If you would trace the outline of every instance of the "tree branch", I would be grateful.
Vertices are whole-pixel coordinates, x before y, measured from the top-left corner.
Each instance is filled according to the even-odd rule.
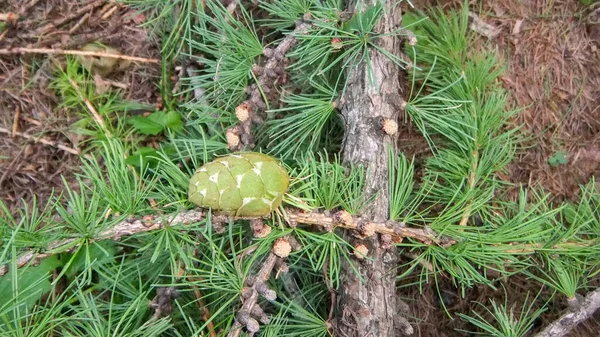
[[[253,336],[258,331],[259,327],[258,319],[264,324],[268,323],[269,319],[257,302],[260,294],[273,301],[276,297],[275,292],[266,286],[266,282],[269,278],[274,267],[279,258],[272,251],[263,262],[259,271],[256,275],[251,276],[246,279],[246,287],[242,291],[242,296],[244,300],[242,307],[238,312],[234,324],[226,337],[238,337],[244,325],[248,331],[249,336]]]
[[[582,303],[576,309],[570,309],[556,320],[535,336],[536,337],[560,337],[565,336],[580,323],[592,316],[600,307],[600,287],[594,291],[589,293],[588,293]]]
[[[114,240],[119,240],[122,236],[126,236],[159,229],[167,225],[183,225],[201,221],[205,218],[205,212],[196,210],[192,210],[173,215],[167,215],[147,216],[141,219],[128,220],[124,221],[109,229],[101,233],[91,241]],[[17,259],[17,268],[20,268],[30,263],[36,264],[45,258],[61,252],[77,250],[78,245],[60,250],[64,247],[68,247],[72,243],[77,240],[75,237],[51,242],[43,252],[39,252],[35,250],[28,250]],[[5,275],[9,269],[9,265],[4,265],[0,267],[0,276]]]
[[[336,213],[333,217],[320,213],[306,213],[296,210],[287,210],[287,220],[292,224],[300,223],[320,226],[330,229],[337,227],[357,230],[361,235],[371,236],[376,233],[389,234],[399,239],[407,237],[429,244],[444,244],[452,241],[447,238],[438,238],[435,232],[425,229],[407,227],[401,223],[391,222],[386,223],[366,222],[359,218],[353,217],[343,211]],[[168,226],[177,226],[200,222],[206,218],[206,211],[195,209],[172,215],[165,215],[145,216],[139,219],[126,220],[101,233],[91,241],[118,240],[122,237],[155,230]],[[30,263],[36,264],[45,258],[58,253],[68,251],[74,251],[79,245],[65,248],[77,240],[75,237],[51,242],[44,251],[29,250],[23,253],[17,260],[17,267],[20,268]],[[227,222],[228,217],[216,214],[212,216],[213,222]],[[0,269],[0,276],[5,275],[9,269],[9,265],[2,265]],[[233,220],[249,220],[253,218],[240,217]],[[66,249],[61,250],[62,246]]]
[[[266,61],[263,66],[253,65],[252,72],[256,79],[256,83],[254,83],[247,88],[249,99],[241,103],[236,109],[235,114],[239,121],[239,124],[229,129],[226,134],[229,148],[235,151],[254,146],[254,139],[250,132],[251,123],[261,124],[263,119],[258,113],[268,109],[267,104],[276,104],[279,102],[280,90],[276,89],[287,82],[287,75],[285,69],[287,65],[286,53],[296,44],[296,35],[305,34],[312,25],[304,21],[298,21],[295,29],[292,33],[287,35],[274,49],[266,48],[262,51]]]

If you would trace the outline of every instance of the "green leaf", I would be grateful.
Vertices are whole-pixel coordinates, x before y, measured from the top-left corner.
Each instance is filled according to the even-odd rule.
[[[155,157],[157,154],[157,150],[153,148],[149,147],[141,147],[133,154],[125,159],[125,164],[130,165],[137,167],[140,167],[140,163],[142,162],[146,163],[150,161],[148,157],[153,156]],[[139,160],[141,159],[142,161]]]
[[[171,111],[167,113],[163,111],[157,111],[146,117],[140,116],[135,116],[130,119],[130,124],[138,131],[143,134],[150,135],[156,135],[168,128],[174,131],[180,131],[183,127],[183,123],[180,116],[177,112]]]
[[[74,254],[69,253],[65,253],[65,260],[72,259],[67,271],[65,274],[67,278],[72,279],[79,273],[85,270],[90,264],[107,262],[112,260],[117,251],[116,244],[112,241],[101,241],[89,245],[86,249],[77,250]]]
[[[166,115],[164,119],[164,126],[174,131],[179,131],[183,129],[183,123],[181,117],[181,115],[174,111],[169,111]]]
[[[138,168],[156,167],[159,162],[160,153],[163,153],[169,156],[175,154],[176,150],[174,146],[170,145],[165,145],[167,146],[162,146],[160,150],[155,149],[150,147],[142,147],[138,149],[131,155],[125,159],[125,164]]]
[[[553,156],[548,159],[548,164],[553,167],[557,167],[557,166],[567,164],[566,153],[562,151],[557,151]]]
[[[49,274],[53,270],[63,265],[63,262],[59,260],[57,256],[50,256],[40,262],[39,266],[31,267],[27,267],[16,269],[17,275],[15,278],[14,273],[16,271],[11,269],[8,274],[0,277],[0,298],[7,302],[15,297],[19,299],[19,302],[24,302],[28,308],[32,308],[41,297],[52,289]],[[13,278],[17,281],[13,283]]]
[[[156,135],[163,131],[164,127],[160,124],[152,120],[149,117],[135,116],[130,119],[131,125],[139,132],[143,134],[150,135]]]

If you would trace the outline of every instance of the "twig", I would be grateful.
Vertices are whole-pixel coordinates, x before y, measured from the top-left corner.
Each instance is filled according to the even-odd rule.
[[[600,307],[600,287],[594,291],[587,294],[585,298],[579,306],[574,309],[570,309],[536,335],[534,337],[561,337],[566,335],[580,323],[592,316]]]
[[[327,320],[326,322],[331,322],[333,318],[334,314],[334,310],[336,306],[337,302],[337,295],[336,291],[332,286],[331,288],[330,282],[327,271],[329,266],[329,262],[330,261],[326,260],[322,267],[322,271],[326,285],[330,294],[330,307]]]
[[[36,137],[28,134],[16,131],[13,131],[0,127],[0,133],[4,133],[9,135],[13,135],[25,138],[39,143],[57,148],[75,155],[79,155],[81,150],[71,148],[57,143],[40,137]]]
[[[117,4],[115,4],[112,8],[102,15],[101,19],[104,20],[108,19],[111,16],[119,9],[119,5]]]
[[[7,29],[5,29],[0,35],[0,41],[2,41],[6,36],[9,30]]]
[[[86,13],[69,31],[69,34],[72,34],[84,24],[88,19],[91,15],[90,13]]]
[[[49,32],[52,28],[57,28],[74,19],[79,18],[86,13],[90,12],[99,7],[103,5],[107,0],[99,0],[88,4],[85,6],[74,12],[70,15],[62,18],[52,23],[46,25],[37,29],[33,34],[38,35],[43,34]]]
[[[478,164],[478,150],[473,151],[473,161],[471,165],[471,169],[468,180],[468,186],[469,190],[473,190],[475,183],[476,172]],[[466,226],[466,225],[471,214],[472,200],[469,200],[466,206],[464,211],[463,216],[460,222],[460,226]]]
[[[32,8],[41,0],[32,0],[30,3],[22,7],[20,11],[20,15],[23,16]]]
[[[109,229],[101,233],[95,238],[91,239],[90,242],[106,240],[119,240],[121,237],[154,230],[162,228],[167,224],[172,226],[189,224],[203,220],[205,217],[205,212],[193,210],[169,216],[160,215],[154,216],[147,216],[141,219],[133,219],[124,221]],[[27,251],[17,259],[17,267],[20,268],[32,262],[37,263],[43,259],[58,253],[75,250],[80,245],[75,245],[72,247],[68,247],[77,239],[70,238],[56,241],[49,244],[45,251],[39,253],[34,250]],[[0,266],[0,276],[5,275],[8,271],[9,265]]]
[[[84,101],[84,102],[86,106],[93,116],[96,121],[106,133],[108,137],[112,137],[110,132],[107,128],[102,118],[95,108],[91,103],[88,98],[83,95],[79,86],[72,78],[69,78],[69,81],[76,91],[81,100]]]
[[[207,324],[207,328],[209,331],[210,337],[216,337],[217,334],[214,328],[214,323],[210,319],[211,315],[202,298],[203,298],[202,294],[199,289],[196,285],[192,283],[191,286],[197,301],[198,306],[202,313],[202,318]],[[178,271],[177,276],[181,278],[186,277],[190,282],[194,282],[200,278],[196,278],[190,275],[185,276],[186,272],[185,263],[179,261],[179,266],[180,266]]]
[[[332,229],[335,227],[356,230],[368,238],[376,233],[383,234],[387,234],[397,238],[411,238],[422,242],[426,244],[438,244],[445,245],[455,243],[447,237],[438,237],[435,232],[427,228],[414,228],[408,227],[404,224],[391,221],[384,223],[371,222],[360,218],[354,217],[344,211],[340,211],[332,216],[320,213],[288,213],[287,216],[292,223],[299,223],[316,225]]]
[[[172,312],[173,305],[172,304],[173,300],[179,297],[180,295],[174,287],[162,287],[157,289],[156,295],[153,299],[148,306],[155,310],[155,312],[150,321],[154,321],[159,319],[161,317],[169,316]]]
[[[18,48],[0,49],[0,55],[23,54],[50,54],[69,55],[88,56],[120,59],[132,61],[136,62],[151,63],[159,64],[161,60],[148,58],[138,57],[114,53],[98,52],[91,51],[71,50],[60,49],[46,48],[26,48],[16,47]]]
[[[263,66],[254,65],[251,72],[257,81],[246,89],[250,98],[241,103],[236,109],[235,114],[239,121],[239,124],[229,129],[226,134],[229,148],[234,151],[242,150],[245,148],[254,146],[254,140],[250,131],[252,123],[258,124],[262,123],[262,118],[256,112],[267,110],[270,102],[272,104],[278,101],[280,93],[276,88],[287,81],[287,75],[285,71],[286,65],[286,54],[296,43],[296,35],[305,34],[311,26],[309,22],[301,21],[297,23],[294,31],[283,39],[275,49],[265,48],[262,53],[267,61]]]
[[[372,235],[376,233],[389,234],[397,238],[408,237],[430,244],[437,243],[442,244],[452,242],[446,238],[438,238],[434,232],[426,229],[410,228],[394,222],[384,224],[369,222],[361,225],[352,217],[346,218],[344,211],[336,213],[337,217],[345,219],[335,221],[333,217],[318,213],[304,213],[294,210],[287,210],[287,218],[294,223],[301,223],[321,226],[328,228],[338,227],[356,230],[365,235]],[[167,216],[162,215],[146,216],[141,219],[134,219],[123,221],[107,231],[101,233],[91,241],[112,240],[118,240],[123,236],[160,229],[166,224],[174,226],[198,222],[205,219],[206,213],[201,210],[191,210]],[[53,242],[42,252],[38,253],[33,250],[26,251],[17,261],[17,267],[21,267],[33,261],[39,261],[61,251],[60,248],[72,243],[75,239],[66,239]],[[222,221],[227,221],[227,216],[213,215],[213,222]],[[0,266],[0,277],[8,272],[8,266]],[[233,218],[246,220],[250,218]],[[69,248],[73,250],[77,246]]]
[[[256,276],[245,279],[248,287],[243,290],[242,296],[245,300],[241,308],[236,316],[236,319],[227,336],[228,337],[238,337],[245,325],[251,337],[258,329],[258,322],[251,316],[262,316],[263,323],[267,323],[268,319],[260,307],[257,303],[260,294],[265,295],[265,297],[273,299],[272,296],[267,294],[269,291],[275,293],[266,287],[265,283],[268,279],[276,263],[279,258],[275,254],[271,252],[262,264],[260,269]]]
[[[195,296],[197,300],[198,307],[199,307],[202,313],[202,319],[206,322],[208,322],[207,327],[209,331],[210,337],[216,337],[217,335],[215,330],[214,323],[210,319],[211,315],[202,298],[202,294],[199,289],[196,285],[192,284],[191,286],[193,290]],[[188,276],[189,281],[194,281],[194,278]]]
[[[18,122],[20,114],[20,109],[18,106],[15,110],[15,114],[14,114],[12,130],[11,137],[13,137],[13,139],[18,131]]]

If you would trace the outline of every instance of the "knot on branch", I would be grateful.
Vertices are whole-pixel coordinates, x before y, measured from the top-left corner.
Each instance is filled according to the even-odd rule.
[[[277,263],[281,259],[271,252],[263,262],[259,270],[255,275],[250,275],[246,278],[245,283],[246,287],[243,288],[240,295],[243,300],[243,305],[238,312],[234,323],[227,336],[230,337],[235,337],[239,336],[244,326],[250,337],[259,331],[259,321],[264,324],[269,323],[269,318],[258,303],[259,294],[269,301],[275,301],[277,297],[276,292],[268,287],[266,283],[270,276],[272,271]]]
[[[172,300],[179,297],[180,295],[174,287],[165,287],[161,288],[157,288],[156,295],[153,299],[149,304],[150,307],[155,310],[154,319],[170,315],[172,311]]]

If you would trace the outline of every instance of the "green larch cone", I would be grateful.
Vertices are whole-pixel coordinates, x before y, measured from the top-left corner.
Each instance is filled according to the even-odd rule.
[[[189,188],[189,201],[201,207],[208,208],[224,214],[245,217],[259,217],[267,215],[281,205],[283,197],[289,185],[289,176],[280,163],[276,159],[266,155],[252,152],[244,152],[218,158],[200,167],[190,179]]]

